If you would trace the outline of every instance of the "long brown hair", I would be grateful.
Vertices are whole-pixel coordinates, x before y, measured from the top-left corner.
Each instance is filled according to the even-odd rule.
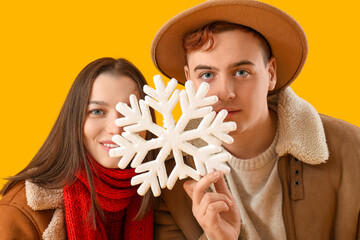
[[[0,194],[4,195],[19,182],[24,180],[28,180],[42,187],[51,189],[62,188],[67,185],[73,183],[76,179],[75,172],[83,167],[86,172],[89,181],[91,198],[91,206],[89,214],[95,222],[95,210],[103,217],[103,213],[96,199],[96,194],[94,186],[93,177],[94,177],[86,157],[86,149],[83,140],[83,126],[87,107],[93,82],[101,73],[109,73],[117,75],[130,77],[137,85],[140,94],[140,98],[144,99],[143,87],[147,82],[139,70],[131,63],[125,59],[101,58],[88,64],[77,76],[66,98],[59,115],[49,135],[38,152],[26,167],[13,177],[8,178],[8,182],[1,188]],[[143,218],[150,209],[153,198],[150,190],[143,198],[142,203],[137,216],[137,220]],[[154,159],[154,153],[150,152],[145,160]],[[147,131],[146,140],[153,137],[151,133]],[[155,117],[153,110],[151,113],[154,121]]]

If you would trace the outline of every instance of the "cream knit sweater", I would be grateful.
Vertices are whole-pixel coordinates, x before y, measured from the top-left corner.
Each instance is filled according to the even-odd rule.
[[[230,173],[226,177],[230,189],[239,207],[242,221],[242,225],[240,239],[286,239],[286,235],[284,223],[282,215],[282,197],[281,184],[278,173],[278,155],[275,150],[276,145],[278,141],[278,133],[277,133],[270,147],[265,152],[251,159],[240,159],[233,157],[228,163],[231,169]]]

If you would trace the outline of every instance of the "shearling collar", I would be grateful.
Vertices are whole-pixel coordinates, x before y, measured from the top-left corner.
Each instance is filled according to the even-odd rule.
[[[45,240],[62,240],[66,239],[64,206],[63,199],[63,189],[49,189],[43,188],[27,180],[25,184],[26,197],[28,206],[34,210],[38,210],[55,209],[54,215],[48,226],[43,233],[42,238]]]
[[[279,136],[278,143],[276,147],[276,151],[280,157],[289,154],[305,163],[313,165],[324,163],[329,157],[329,153],[324,130],[322,122],[319,115],[313,106],[304,100],[297,96],[291,88],[287,87],[278,94],[269,98],[268,100],[270,108],[275,108],[278,114],[278,124]]]

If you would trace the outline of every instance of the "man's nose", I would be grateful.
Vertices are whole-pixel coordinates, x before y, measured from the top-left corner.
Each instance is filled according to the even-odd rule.
[[[231,100],[235,98],[235,88],[233,80],[229,77],[225,76],[221,76],[219,80],[217,86],[215,86],[216,89],[214,90],[218,93],[215,95],[217,95],[220,101],[227,101]]]

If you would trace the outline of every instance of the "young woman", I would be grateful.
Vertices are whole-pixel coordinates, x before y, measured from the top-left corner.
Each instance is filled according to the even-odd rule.
[[[120,158],[110,158],[108,152],[111,148],[118,147],[111,141],[112,135],[121,133],[122,129],[116,126],[114,120],[122,116],[115,110],[115,105],[119,102],[129,102],[129,94],[135,94],[139,99],[144,97],[142,90],[143,86],[146,82],[143,76],[136,67],[125,59],[101,58],[90,63],[79,73],[70,90],[56,122],[48,137],[38,152],[25,169],[9,179],[0,192],[4,196],[0,202],[0,239],[133,239],[152,239],[152,225],[153,217],[151,207],[151,190],[142,198],[136,194],[136,187],[131,186],[130,181],[135,172],[131,168],[122,170],[117,167]],[[141,133],[144,138],[151,138],[150,133]]]

